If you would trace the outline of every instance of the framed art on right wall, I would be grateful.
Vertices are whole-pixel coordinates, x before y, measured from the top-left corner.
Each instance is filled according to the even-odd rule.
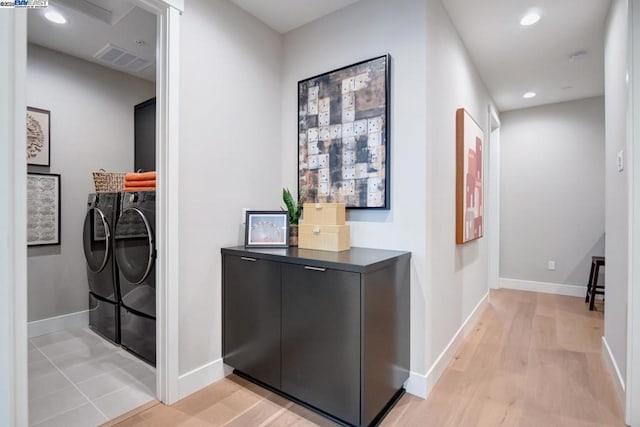
[[[463,244],[483,236],[483,199],[484,195],[483,180],[483,159],[484,131],[465,109],[461,108],[456,111],[456,244]]]

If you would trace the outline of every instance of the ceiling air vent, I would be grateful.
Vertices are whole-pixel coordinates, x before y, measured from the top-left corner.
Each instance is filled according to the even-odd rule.
[[[142,58],[126,50],[111,44],[108,44],[93,56],[101,62],[123,70],[138,72],[151,65],[151,61]]]

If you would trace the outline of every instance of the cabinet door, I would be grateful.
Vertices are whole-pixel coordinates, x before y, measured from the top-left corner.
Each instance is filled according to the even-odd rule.
[[[225,363],[273,387],[280,388],[281,289],[280,282],[280,264],[274,262],[246,257],[223,255],[223,350]]]
[[[156,131],[155,127],[156,123],[156,97],[135,106],[134,113],[134,170],[152,171],[156,170]]]
[[[358,425],[360,420],[360,274],[333,270],[317,270],[298,265],[282,264],[282,390],[303,401],[347,422]]]

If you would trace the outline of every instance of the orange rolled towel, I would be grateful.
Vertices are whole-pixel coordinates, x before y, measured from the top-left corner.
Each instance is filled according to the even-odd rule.
[[[156,180],[156,173],[157,172],[153,171],[152,172],[132,173],[127,173],[125,176],[125,180],[128,181],[139,181]]]
[[[124,192],[143,191],[154,191],[157,189],[154,187],[129,187],[125,186],[123,189]]]
[[[143,181],[125,181],[125,187],[154,187],[155,189],[156,184],[156,180],[145,180]]]

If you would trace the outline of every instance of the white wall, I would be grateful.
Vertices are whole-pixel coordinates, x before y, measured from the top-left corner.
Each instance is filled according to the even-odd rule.
[[[607,284],[606,290],[605,338],[610,348],[615,362],[623,378],[626,374],[628,274],[628,171],[618,172],[616,165],[617,152],[624,150],[627,154],[627,87],[626,83],[627,61],[627,0],[614,0],[608,16],[605,43],[605,82],[606,148],[605,164],[606,176],[606,245],[605,249]]]
[[[282,107],[282,183],[292,189],[297,188],[297,81],[350,64],[389,53],[391,57],[390,156],[390,195],[391,209],[387,211],[349,211],[348,216],[351,226],[351,246],[407,250],[412,251],[411,282],[411,370],[423,374],[427,373],[424,359],[425,339],[424,330],[426,299],[425,207],[426,157],[426,63],[424,53],[426,49],[426,6],[424,1],[408,0],[364,0],[286,34],[284,40]]]
[[[501,114],[501,238],[500,277],[533,281],[586,286],[591,266],[591,256],[604,256],[605,206],[605,150],[604,97],[592,98],[506,112]],[[546,267],[549,260],[555,260],[557,270],[551,271]]]
[[[391,54],[391,211],[352,211],[348,216],[352,229],[352,245],[412,251],[411,292],[411,370],[420,375],[425,375],[476,305],[487,292],[487,238],[459,247],[455,245],[455,115],[457,107],[465,107],[488,130],[487,107],[491,101],[484,86],[440,1],[404,0],[364,0],[286,34],[284,40],[283,93],[282,121],[283,183],[294,189],[297,185],[297,144],[296,123],[297,81],[352,63],[387,53]],[[361,25],[364,16],[368,22]]]
[[[61,246],[29,247],[28,252],[28,320],[33,321],[89,309],[86,267],[82,246],[82,230],[88,194],[94,191],[91,172],[103,168],[108,171],[129,171],[133,169],[134,105],[154,96],[156,87],[150,82],[35,45],[29,44],[28,49],[27,82],[27,105],[51,111],[51,160],[49,168],[29,166],[29,171],[57,173],[61,175]]]
[[[184,374],[221,358],[221,248],[243,243],[240,220],[243,207],[279,210],[281,193],[280,170],[281,166],[280,145],[281,53],[282,37],[227,0],[189,0],[181,20],[180,99],[180,229],[179,373]]]
[[[484,237],[464,245],[455,245],[455,157],[455,113],[457,108],[464,107],[478,123],[485,132],[484,166],[485,200],[489,200],[488,187],[489,177],[488,161],[490,148],[487,142],[490,129],[488,108],[492,101],[484,84],[440,1],[427,1],[427,66],[426,70],[427,90],[427,109],[425,119],[427,126],[427,161],[425,166],[427,171],[427,273],[429,277],[430,291],[427,295],[427,321],[425,330],[427,345],[427,368],[432,366],[465,320],[488,291],[488,236],[486,226]],[[485,205],[485,225],[490,222],[489,212]]]

